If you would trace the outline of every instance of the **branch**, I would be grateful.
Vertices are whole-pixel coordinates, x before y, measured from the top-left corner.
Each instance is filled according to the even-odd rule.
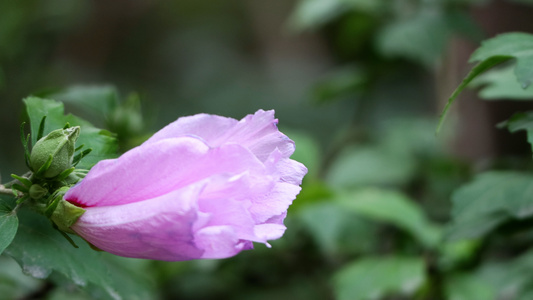
[[[8,188],[3,185],[0,185],[0,194],[9,195],[14,196],[13,192],[11,188]]]

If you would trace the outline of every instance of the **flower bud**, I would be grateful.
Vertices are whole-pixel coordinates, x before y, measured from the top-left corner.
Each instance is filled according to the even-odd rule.
[[[68,190],[54,212],[52,219],[61,230],[71,230],[99,249],[121,256],[172,261],[196,259],[209,259],[230,257],[244,250],[253,248],[253,242],[261,242],[269,245],[267,241],[280,238],[286,229],[283,223],[288,208],[299,192],[307,167],[289,158],[294,151],[294,142],[278,130],[274,112],[259,110],[253,115],[248,115],[240,121],[229,118],[204,114],[181,118],[162,129],[141,145],[128,151],[117,159],[101,161],[95,165],[79,183]]]
[[[42,173],[38,175],[48,178],[55,177],[65,170],[71,167],[73,157],[75,150],[75,143],[79,135],[80,127],[78,126],[64,129],[58,129],[51,132],[46,136],[38,141],[33,148],[30,157],[30,163],[34,172],[38,172],[42,167],[46,165],[52,156],[51,164],[45,170],[41,170]]]

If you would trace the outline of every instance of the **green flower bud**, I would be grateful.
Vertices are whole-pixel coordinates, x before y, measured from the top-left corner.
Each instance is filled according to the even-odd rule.
[[[29,194],[32,199],[38,200],[44,197],[48,192],[48,190],[40,185],[38,184],[33,184],[29,189]]]
[[[78,126],[64,129],[60,129],[52,131],[46,136],[40,139],[35,145],[32,150],[30,158],[30,164],[34,172],[38,173],[37,176],[42,176],[46,178],[51,178],[56,176],[65,170],[70,168],[75,150],[75,143],[79,135],[80,127]]]

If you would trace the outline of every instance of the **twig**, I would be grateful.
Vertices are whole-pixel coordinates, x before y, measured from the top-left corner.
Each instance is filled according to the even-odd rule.
[[[9,195],[14,196],[12,189],[8,188],[3,185],[0,185],[0,194]]]

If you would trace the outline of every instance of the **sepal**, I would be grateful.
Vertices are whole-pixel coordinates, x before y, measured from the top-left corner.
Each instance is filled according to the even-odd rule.
[[[69,228],[78,220],[78,218],[85,213],[85,209],[74,205],[67,201],[63,199],[64,194],[68,191],[69,187],[63,187],[54,193],[50,202],[48,206],[45,211],[45,215],[51,219],[57,226],[59,230],[69,233],[76,233]]]

